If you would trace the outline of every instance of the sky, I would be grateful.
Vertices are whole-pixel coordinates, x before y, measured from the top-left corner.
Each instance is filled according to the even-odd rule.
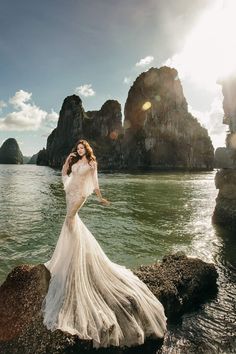
[[[110,0],[0,0],[0,146],[7,138],[14,137],[17,141],[24,156],[31,156],[46,146],[47,137],[57,124],[58,116],[64,99],[69,95],[78,94],[82,100],[85,111],[92,110],[99,110],[107,99],[116,99],[121,103],[123,111],[129,89],[138,75],[152,67],[159,67],[166,65],[177,68],[189,110],[208,131],[215,148],[224,145],[227,126],[222,124],[223,116],[221,87],[217,82],[218,78],[232,73],[236,62],[236,23],[233,17],[236,11],[236,2],[232,0]]]

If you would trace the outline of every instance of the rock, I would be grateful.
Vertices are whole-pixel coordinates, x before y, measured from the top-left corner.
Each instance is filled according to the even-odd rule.
[[[132,87],[130,88],[125,106],[125,117],[124,124],[125,132],[123,146],[123,152],[126,166],[130,169],[142,168],[147,169],[170,169],[209,170],[213,169],[214,150],[206,129],[202,127],[198,121],[188,112],[187,103],[183,93],[182,87],[176,70],[166,67],[161,67],[160,69],[152,68],[140,75],[135,81]]]
[[[216,199],[216,204],[212,219],[213,222],[228,228],[236,228],[236,99],[235,101],[236,93],[236,74],[235,76],[219,82],[222,87],[222,91],[224,98],[223,102],[224,116],[223,123],[229,125],[229,132],[226,137],[226,147],[217,149],[215,156],[215,167],[222,169],[216,173],[215,180],[216,188],[220,190]]]
[[[48,153],[46,149],[44,148],[37,153],[37,157],[36,164],[42,166],[48,166],[49,162]]]
[[[23,164],[25,164],[29,163],[30,159],[30,156],[23,156]]]
[[[105,170],[166,169],[213,170],[214,150],[206,129],[188,112],[187,105],[177,71],[166,66],[159,69],[152,68],[138,77],[130,89],[125,106],[125,115],[124,126],[122,126],[122,117],[120,103],[114,100],[109,100],[104,103],[100,110],[85,112],[80,97],[76,95],[69,96],[64,101],[60,113],[57,127],[53,131],[48,138],[46,149],[41,150],[38,157],[37,164],[61,168],[65,159],[78,139],[83,138],[89,141],[94,149],[99,163],[99,168]]]
[[[236,228],[236,169],[222,169],[216,173],[215,178],[215,182],[216,188],[220,190],[216,199],[216,204],[213,215],[212,220],[215,223],[228,228]]]
[[[37,162],[38,157],[38,153],[35,154],[30,157],[28,162],[26,163],[31,164],[36,164]]]
[[[23,155],[15,138],[10,138],[5,141],[4,142],[0,148],[0,163],[3,164],[23,164]]]
[[[196,258],[191,258],[182,253],[179,252],[173,255],[169,255],[164,257],[161,264],[157,263],[150,265],[140,267],[134,272],[141,280],[145,282],[153,293],[163,304],[169,322],[179,320],[184,313],[195,309],[206,300],[207,300],[216,294],[217,290],[216,282],[218,275],[215,266]]]
[[[101,168],[111,168],[118,165],[118,160],[120,156],[120,149],[119,136],[122,132],[121,115],[121,106],[117,101],[113,100],[106,101],[99,111],[91,111],[85,112],[80,97],[76,95],[72,95],[67,97],[64,101],[61,109],[57,126],[48,137],[46,149],[41,150],[37,160],[37,164],[61,168],[66,156],[70,153],[72,148],[79,139],[89,139],[89,141],[96,151],[96,155]]]
[[[233,164],[234,164],[233,157],[233,150],[225,147],[220,147],[216,149],[214,159],[214,167],[218,169],[221,168],[226,168],[224,169],[232,168]]]
[[[0,288],[0,352],[6,354],[14,354],[18,353],[31,354],[84,353],[97,353],[97,350],[93,350],[89,341],[81,341],[75,336],[64,333],[59,330],[52,332],[47,330],[42,321],[42,316],[40,312],[42,301],[46,294],[50,278],[50,274],[44,265],[20,265],[13,269]],[[212,294],[216,292],[216,281],[217,275],[214,265],[206,263],[198,259],[188,258],[182,254],[177,254],[164,257],[161,264],[157,263],[149,266],[141,266],[135,272],[149,287],[153,292],[162,302],[170,322],[180,316],[186,311],[192,310],[198,305],[209,298]],[[124,353],[155,353],[157,348],[161,346],[162,340],[158,341],[148,341],[142,346],[135,348],[124,349],[118,348],[112,348],[101,350],[99,352],[119,354]]]

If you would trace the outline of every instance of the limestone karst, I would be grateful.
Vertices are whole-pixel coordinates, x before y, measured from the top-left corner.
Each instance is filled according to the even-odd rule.
[[[214,150],[208,132],[188,111],[188,107],[178,75],[177,70],[166,67],[159,68],[152,68],[138,76],[129,91],[124,112],[125,116],[123,125],[120,102],[113,100],[106,101],[100,110],[85,112],[80,97],[76,95],[69,96],[64,101],[61,109],[57,126],[48,137],[46,149],[40,151],[38,157],[37,164],[55,167],[61,167],[65,158],[69,153],[77,140],[81,138],[87,139],[95,149],[100,168],[105,170],[168,169],[209,170],[213,169]]]
[[[8,139],[4,141],[4,142],[0,148],[0,164],[23,164],[23,155],[15,138],[9,138]]]

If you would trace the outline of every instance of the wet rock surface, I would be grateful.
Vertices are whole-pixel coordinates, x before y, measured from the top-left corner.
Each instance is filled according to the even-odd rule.
[[[160,350],[163,340],[156,341],[148,340],[142,346],[130,348],[111,348],[94,350],[90,341],[81,341],[77,336],[73,336],[59,330],[52,332],[47,330],[42,321],[41,307],[42,301],[47,292],[50,279],[50,274],[43,264],[34,266],[30,265],[21,265],[14,268],[0,288],[0,352],[6,354],[32,354],[81,353],[112,353],[116,354],[125,353],[155,353],[159,349]],[[151,290],[163,304],[168,318],[168,325],[172,325],[176,320],[180,320],[183,313],[196,309],[199,305],[213,296],[217,291],[216,281],[217,277],[217,273],[213,264],[206,263],[198,259],[190,258],[183,254],[179,253],[164,257],[162,262],[140,267],[134,271],[139,278],[144,281]]]

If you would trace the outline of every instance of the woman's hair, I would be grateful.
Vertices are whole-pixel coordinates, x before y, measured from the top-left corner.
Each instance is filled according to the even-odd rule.
[[[76,155],[76,156],[71,158],[67,172],[67,176],[68,175],[70,174],[72,169],[72,165],[77,162],[82,158],[78,153],[77,151],[77,147],[80,143],[81,144],[84,146],[85,150],[85,154],[87,159],[89,163],[92,161],[96,161],[96,158],[90,145],[86,140],[82,139],[78,140],[80,141],[77,141],[73,148],[72,147],[71,153],[75,153]]]

